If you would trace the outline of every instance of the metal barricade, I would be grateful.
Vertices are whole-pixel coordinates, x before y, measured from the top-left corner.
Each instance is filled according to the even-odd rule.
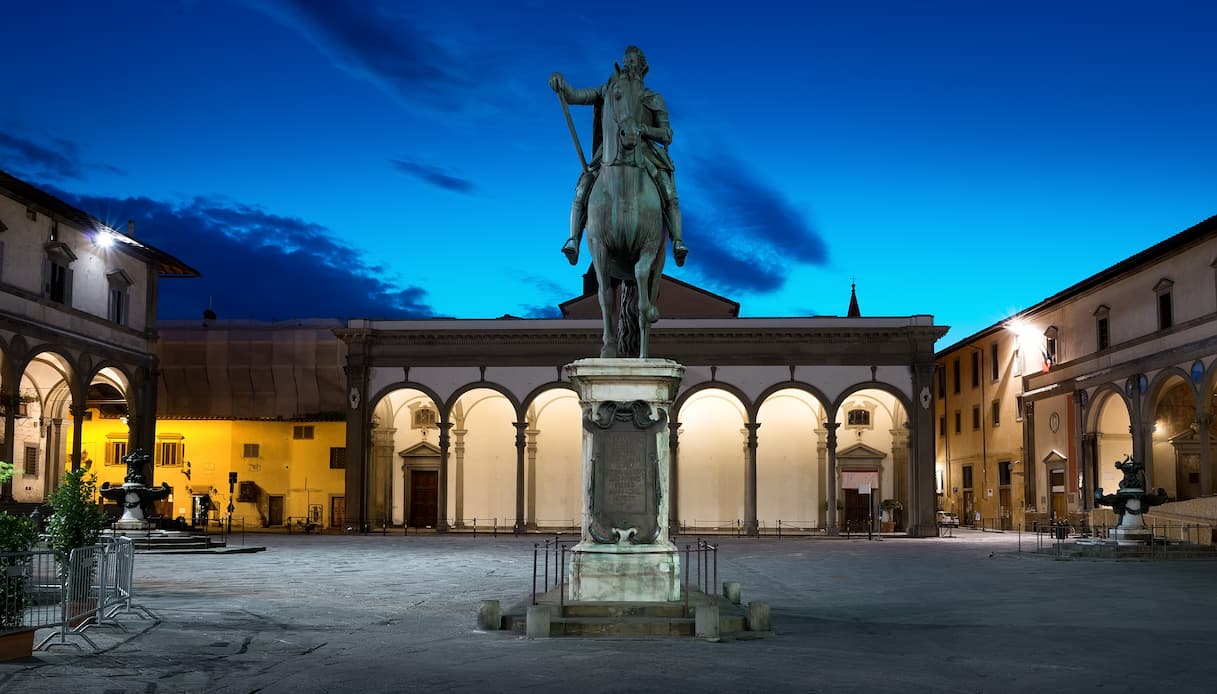
[[[0,593],[0,633],[46,628],[58,625],[61,618],[62,587],[54,552],[47,550],[12,553],[0,553],[0,581],[5,582]]]

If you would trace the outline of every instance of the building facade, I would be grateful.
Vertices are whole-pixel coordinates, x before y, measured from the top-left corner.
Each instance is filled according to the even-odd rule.
[[[959,512],[966,522],[1029,524],[1075,518],[1092,510],[1095,490],[1115,491],[1122,474],[1113,465],[1127,455],[1145,461],[1150,487],[1164,489],[1174,502],[1188,502],[1213,495],[1215,470],[1213,418],[1217,384],[1217,218],[1210,218],[937,353],[937,398],[939,410],[937,460],[941,507]]]
[[[92,411],[119,411],[125,419],[122,451],[139,446],[152,449],[157,408],[157,358],[154,352],[157,285],[161,277],[197,277],[197,272],[179,260],[136,239],[132,223],[125,233],[10,175],[0,171],[0,409],[3,413],[3,442],[0,446],[0,459],[14,463],[14,478],[0,493],[7,501],[42,502],[56,485],[65,467],[74,467],[86,461],[81,432]]]

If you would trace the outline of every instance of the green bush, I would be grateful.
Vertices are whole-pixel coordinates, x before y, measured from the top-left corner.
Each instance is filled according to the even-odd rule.
[[[0,556],[0,631],[21,628],[27,600],[25,585],[28,580],[28,572],[29,560],[28,556]],[[32,521],[23,517],[0,512],[0,553],[17,553],[30,552],[37,539],[37,532]]]
[[[52,492],[49,499],[52,513],[46,524],[47,543],[49,548],[56,552],[61,567],[66,567],[71,551],[76,548],[89,546],[97,543],[102,529],[108,524],[109,520],[101,505],[97,503],[97,484],[95,475],[90,474],[86,477],[86,469],[66,472],[61,485]]]

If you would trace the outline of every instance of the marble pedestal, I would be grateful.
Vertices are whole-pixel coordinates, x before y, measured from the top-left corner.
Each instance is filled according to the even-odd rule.
[[[581,541],[572,548],[568,576],[568,598],[573,601],[626,602],[667,602],[681,599],[680,556],[668,535],[669,495],[669,446],[668,413],[684,373],[684,366],[666,359],[584,359],[565,366],[567,376],[578,391],[584,418]]]
[[[1127,488],[1116,493],[1120,496],[1127,496],[1124,513],[1120,523],[1117,527],[1109,530],[1109,538],[1116,541],[1120,545],[1144,545],[1152,539],[1152,532],[1145,526],[1143,518],[1144,505],[1141,498],[1145,491],[1141,489]]]

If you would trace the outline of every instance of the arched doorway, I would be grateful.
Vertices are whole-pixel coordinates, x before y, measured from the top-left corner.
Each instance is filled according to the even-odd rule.
[[[728,390],[717,388],[710,388],[693,393],[680,407],[679,457],[676,483],[679,522],[686,532],[693,529],[722,530],[739,527],[745,515],[745,471],[747,451],[747,414],[744,404]]]
[[[825,479],[824,406],[811,394],[798,388],[785,388],[769,395],[760,405],[757,419],[760,424],[757,449],[757,510],[758,524],[762,531],[783,526],[792,531],[824,528]]]
[[[526,515],[528,529],[572,529],[580,527],[583,501],[582,480],[582,439],[581,408],[576,393],[566,388],[552,388],[539,394],[528,406],[526,438]]]

